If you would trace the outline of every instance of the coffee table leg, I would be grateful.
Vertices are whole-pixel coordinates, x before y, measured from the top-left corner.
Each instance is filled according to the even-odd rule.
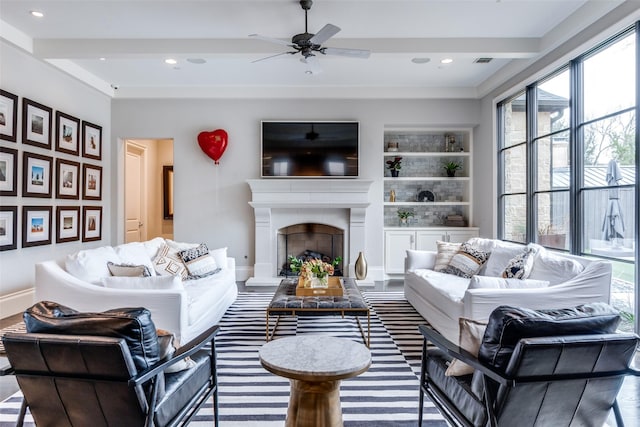
[[[333,427],[342,427],[343,425],[339,391],[340,387],[340,381],[331,381],[311,382],[291,379],[291,392],[285,427],[316,427],[320,426]]]

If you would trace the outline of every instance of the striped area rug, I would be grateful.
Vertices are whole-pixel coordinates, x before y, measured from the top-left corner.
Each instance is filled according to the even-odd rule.
[[[373,362],[369,370],[357,377],[344,380],[341,385],[340,395],[345,427],[384,426],[415,426],[417,422],[420,358],[422,340],[416,326],[426,322],[405,300],[401,292],[363,292],[371,307],[371,348]],[[265,342],[265,310],[273,294],[243,292],[221,320],[221,329],[216,339],[218,354],[218,372],[221,426],[280,427],[284,424],[289,396],[289,383],[287,379],[272,374],[262,368],[258,358],[258,350]],[[316,317],[282,317],[275,338],[305,333],[327,334],[363,342],[355,319],[349,317],[320,316]],[[0,404],[0,427],[11,425],[17,414],[22,399],[18,393]],[[447,425],[433,405],[426,403],[424,425],[443,427]],[[210,426],[212,419],[212,405],[208,403],[194,418],[193,426]]]

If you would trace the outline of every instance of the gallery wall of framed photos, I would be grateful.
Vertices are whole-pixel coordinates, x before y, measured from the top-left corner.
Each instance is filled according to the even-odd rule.
[[[7,251],[38,246],[60,244],[70,242],[88,242],[102,240],[103,160],[103,147],[102,126],[64,112],[35,100],[0,88],[0,251]]]

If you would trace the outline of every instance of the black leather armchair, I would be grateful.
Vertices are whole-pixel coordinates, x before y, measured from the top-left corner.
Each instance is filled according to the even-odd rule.
[[[218,426],[218,410],[215,341],[219,326],[214,326],[190,342],[178,348],[172,356],[161,360],[155,326],[151,320],[149,311],[142,308],[118,309],[100,313],[80,313],[55,303],[45,302],[37,304],[25,312],[24,317],[28,333],[6,334],[3,339],[8,358],[24,397],[17,425],[22,425],[27,406],[38,426],[165,426],[186,425],[210,397],[213,396],[215,426]],[[187,356],[192,360],[191,367],[177,372],[167,373],[168,368],[184,361]]]
[[[638,335],[627,333],[615,333],[619,320],[618,313],[606,304],[588,304],[563,310],[531,310],[505,306],[499,307],[491,314],[477,357],[460,347],[448,341],[432,328],[423,325],[419,327],[424,339],[423,348],[419,412],[419,425],[422,425],[425,393],[429,396],[441,413],[455,426],[544,426],[604,425],[612,408],[618,425],[624,425],[616,400],[625,375],[640,375],[640,372],[630,367],[640,341]],[[458,359],[475,368],[474,374],[455,377],[444,375],[452,359]]]

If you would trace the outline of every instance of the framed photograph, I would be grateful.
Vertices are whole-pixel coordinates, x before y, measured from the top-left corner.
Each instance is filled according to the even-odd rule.
[[[0,139],[12,142],[17,142],[17,114],[18,96],[6,91],[0,89]]]
[[[22,143],[48,149],[52,148],[51,147],[52,109],[29,99],[23,97],[23,122]]]
[[[18,158],[18,150],[0,147],[0,196],[17,196],[17,180]]]
[[[12,250],[17,248],[17,206],[0,206],[0,251]]]
[[[83,191],[82,198],[85,200],[101,200],[102,176],[102,167],[88,164],[82,164],[83,173]]]
[[[56,161],[56,198],[61,199],[79,199],[80,166],[80,163],[57,158]]]
[[[101,227],[102,207],[96,206],[83,206],[83,226],[82,241],[85,242],[92,241],[101,240]]]
[[[79,119],[59,111],[56,111],[56,143],[55,150],[61,152],[75,155],[79,155],[79,137],[80,121]]]
[[[56,210],[56,228],[57,232],[56,239],[56,243],[61,243],[80,240],[80,207],[76,206],[58,206]]]
[[[102,142],[102,127],[85,121],[82,121],[82,156],[88,158],[97,160],[101,160]]]
[[[51,244],[52,206],[23,206],[23,227],[22,246],[23,248]]]
[[[33,197],[50,198],[52,193],[52,165],[53,161],[52,157],[27,152],[23,152],[23,188],[22,195],[25,197]]]

